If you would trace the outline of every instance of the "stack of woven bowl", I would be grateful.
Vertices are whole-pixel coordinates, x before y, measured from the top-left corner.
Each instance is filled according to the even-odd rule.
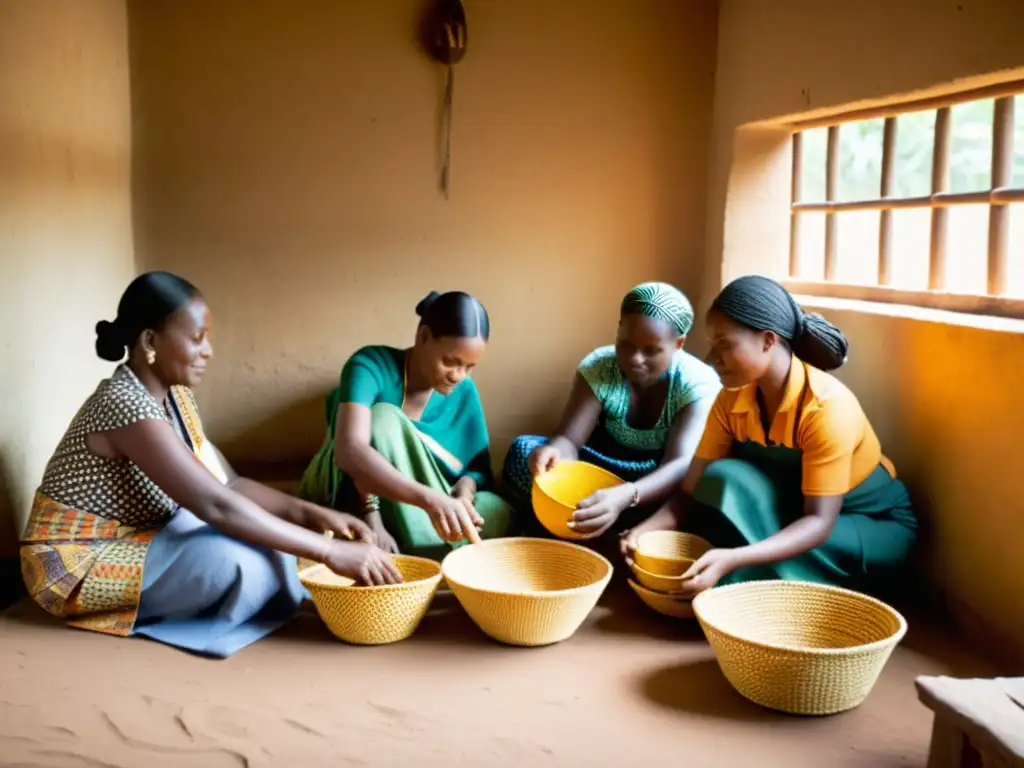
[[[695,535],[674,531],[658,531],[642,534],[637,541],[637,547],[631,563],[634,578],[629,580],[630,587],[648,607],[661,614],[675,618],[694,619],[692,603],[678,594],[685,574],[699,557],[711,549],[710,543]]]

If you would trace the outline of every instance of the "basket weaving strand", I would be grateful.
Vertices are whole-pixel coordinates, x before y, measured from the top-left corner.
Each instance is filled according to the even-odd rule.
[[[403,555],[394,555],[393,560],[405,580],[399,584],[376,586],[356,586],[353,580],[333,573],[325,565],[316,565],[299,573],[299,579],[310,592],[319,614],[332,633],[340,639],[353,644],[372,645],[391,643],[407,638],[416,630],[427,611],[441,579],[440,564],[427,559]]]
[[[488,541],[453,551],[443,562],[444,574],[456,597],[481,630],[498,641],[513,645],[536,646],[560,642],[575,633],[599,599],[612,576],[612,566],[605,558],[585,548],[564,542],[537,539],[514,538]]]
[[[893,650],[906,632],[906,621],[896,610],[873,598],[842,588],[802,582],[766,581],[731,585],[703,592],[693,602],[694,611],[726,677],[741,694],[762,706],[790,713],[813,715],[833,714],[858,706],[870,693]]]

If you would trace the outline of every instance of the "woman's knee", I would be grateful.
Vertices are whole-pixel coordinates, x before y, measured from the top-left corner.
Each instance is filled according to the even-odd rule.
[[[723,459],[712,462],[707,468],[698,482],[693,494],[694,500],[709,506],[719,508],[727,494],[738,494],[752,498],[775,497],[775,488],[768,476],[751,463],[738,459]]]
[[[508,450],[503,467],[503,476],[507,479],[513,478],[521,479],[523,475],[529,475],[529,457],[540,446],[548,442],[547,438],[534,435],[521,435],[513,440]]]
[[[272,552],[222,535],[215,546],[204,552],[196,552],[206,564],[197,566],[208,572],[208,583],[212,591],[218,592],[222,595],[243,582],[252,587],[269,587],[280,578],[272,559]]]
[[[484,520],[484,527],[483,532],[484,538],[497,538],[505,535],[510,525],[512,512],[510,507],[499,495],[484,491],[477,494],[475,505],[478,512]]]

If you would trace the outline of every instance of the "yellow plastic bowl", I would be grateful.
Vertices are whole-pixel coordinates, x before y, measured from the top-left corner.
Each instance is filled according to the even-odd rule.
[[[580,546],[560,541],[526,538],[506,538],[486,541],[454,550],[443,560],[443,573],[455,596],[480,629],[494,639],[507,644],[522,646],[541,646],[560,642],[572,636],[590,613],[608,584],[613,572],[612,564],[599,554]]]
[[[652,531],[638,536],[636,549],[633,559],[638,568],[656,576],[681,576],[700,557],[712,548],[711,544],[703,538],[685,532],[669,531]]]
[[[589,463],[578,461],[561,461],[551,470],[537,476],[532,487],[532,503],[537,518],[548,531],[561,538],[578,540],[588,538],[568,527],[579,502],[599,490],[619,485],[624,481],[615,475]]]
[[[674,618],[687,619],[694,619],[692,601],[683,599],[648,589],[630,579],[629,584],[633,590],[648,607],[660,614]]]
[[[300,581],[310,592],[318,613],[332,633],[340,639],[349,643],[364,645],[376,645],[396,642],[407,638],[416,630],[427,611],[441,579],[441,567],[437,562],[423,558],[393,554],[392,558],[405,580],[401,584],[381,586],[357,586],[353,580],[333,573],[324,565],[316,565],[302,571],[299,575]]]
[[[857,707],[868,696],[891,654],[907,630],[906,621],[897,611],[878,600],[850,590],[815,583],[776,581],[740,583],[706,591],[694,598],[693,609],[716,655],[724,675],[740,694],[760,705],[793,714],[820,715],[837,713]]]

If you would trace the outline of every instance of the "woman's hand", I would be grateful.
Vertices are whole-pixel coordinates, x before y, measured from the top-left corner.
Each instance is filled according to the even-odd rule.
[[[609,529],[618,519],[622,512],[630,506],[636,492],[636,486],[631,483],[625,483],[614,487],[600,490],[579,502],[571,520],[568,525],[573,530],[589,538],[599,536]]]
[[[556,447],[549,443],[540,446],[533,451],[530,456],[528,462],[531,476],[535,478],[539,475],[552,470],[562,458],[560,453]]]
[[[374,534],[376,544],[380,549],[387,553],[394,554],[398,554],[400,551],[396,541],[392,535],[386,529],[379,511],[368,512],[364,520]]]
[[[320,533],[331,531],[337,539],[359,541],[370,544],[378,543],[374,531],[363,521],[352,515],[313,504],[307,504],[304,511],[305,515],[305,527],[315,532]]]
[[[691,599],[704,590],[712,588],[723,578],[741,566],[736,549],[712,549],[699,558],[683,575],[680,590],[680,596]]]
[[[621,555],[626,559],[631,568],[637,547],[637,540],[641,532],[635,528],[623,532],[620,536],[619,544]]]
[[[451,496],[462,503],[478,534],[482,528],[484,521],[475,508],[475,503],[477,491],[477,485],[474,479],[468,476],[464,476],[458,480],[452,489]]]
[[[483,526],[483,521],[471,503],[464,498],[456,498],[437,492],[430,492],[424,508],[430,517],[437,533],[445,542],[455,542],[468,539],[472,543],[479,542],[478,527]]]
[[[392,561],[389,555],[375,546],[362,542],[332,540],[324,562],[334,573],[354,579],[361,585],[372,586],[401,583],[403,579],[401,573]]]

